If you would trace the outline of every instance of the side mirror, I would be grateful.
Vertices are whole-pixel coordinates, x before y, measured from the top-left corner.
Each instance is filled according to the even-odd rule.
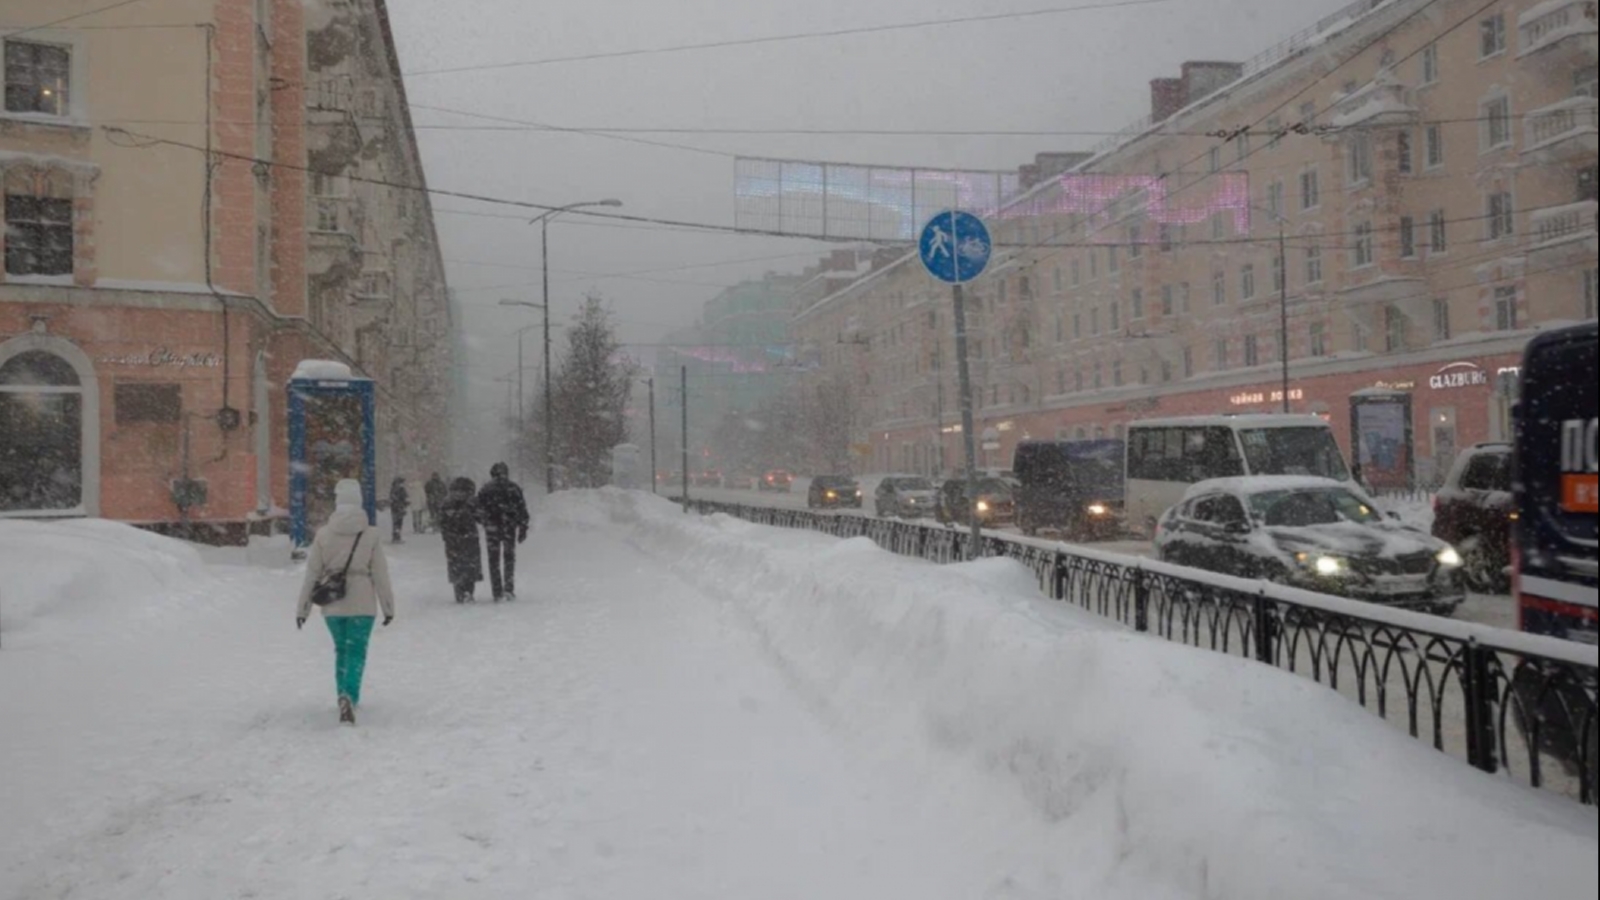
[[[1226,524],[1224,529],[1228,534],[1239,535],[1246,535],[1250,534],[1252,530],[1250,524],[1244,521],[1234,521]]]

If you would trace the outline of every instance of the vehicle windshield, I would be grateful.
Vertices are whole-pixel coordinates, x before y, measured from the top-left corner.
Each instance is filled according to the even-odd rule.
[[[1257,519],[1268,527],[1309,527],[1344,523],[1373,524],[1383,521],[1381,514],[1365,501],[1348,491],[1341,489],[1321,490],[1275,491],[1256,494],[1250,497],[1250,506]]]
[[[1307,476],[1342,481],[1349,481],[1349,469],[1331,432],[1328,428],[1306,427],[1302,428],[1269,428],[1242,430],[1240,435],[1251,476]]]
[[[892,489],[899,492],[929,492],[935,490],[932,482],[926,479],[902,479],[892,483]]]

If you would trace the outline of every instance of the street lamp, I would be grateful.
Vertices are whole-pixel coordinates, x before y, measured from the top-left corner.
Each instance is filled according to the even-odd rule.
[[[579,203],[552,209],[531,220],[530,224],[541,224],[541,250],[543,277],[543,305],[516,301],[502,301],[502,305],[536,308],[544,310],[545,376],[545,462],[547,493],[555,493],[555,469],[553,435],[552,343],[550,307],[549,222],[562,214],[582,209],[599,207],[616,208],[623,206],[622,201],[614,199]]]
[[[1282,409],[1285,414],[1292,412],[1290,391],[1291,379],[1289,349],[1289,265],[1287,257],[1287,232],[1288,220],[1278,212],[1273,210],[1252,206],[1251,208],[1270,216],[1278,226],[1278,261],[1277,274],[1280,297],[1280,356],[1282,368]]]

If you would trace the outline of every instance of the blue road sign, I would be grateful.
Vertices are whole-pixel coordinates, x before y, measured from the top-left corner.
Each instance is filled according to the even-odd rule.
[[[992,256],[992,244],[989,231],[981,219],[969,213],[950,211],[935,216],[924,229],[920,242],[920,253],[924,265],[935,278],[951,284],[962,284],[975,280],[986,270]]]

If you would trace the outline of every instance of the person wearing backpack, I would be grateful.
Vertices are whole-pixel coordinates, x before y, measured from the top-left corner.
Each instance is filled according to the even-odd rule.
[[[343,480],[335,488],[336,509],[329,522],[318,531],[310,549],[306,573],[297,608],[296,627],[303,629],[314,606],[320,608],[334,644],[336,657],[335,673],[340,723],[355,725],[355,712],[359,705],[369,643],[380,608],[385,626],[391,625],[395,617],[394,595],[380,530],[372,525],[366,512],[361,485],[354,480]]]

